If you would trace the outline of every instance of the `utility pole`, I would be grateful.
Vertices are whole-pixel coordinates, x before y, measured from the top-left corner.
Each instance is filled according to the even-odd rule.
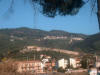
[[[27,57],[27,61],[29,61],[28,55]]]
[[[36,56],[35,53],[36,53],[34,49],[34,62],[36,60]]]
[[[95,68],[96,66],[97,60],[97,56],[95,52],[94,58],[95,56]]]
[[[35,58],[35,52],[34,55],[34,62],[35,60],[36,56]]]

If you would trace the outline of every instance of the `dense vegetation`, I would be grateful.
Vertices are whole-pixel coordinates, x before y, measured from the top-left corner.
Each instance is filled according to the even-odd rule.
[[[43,50],[45,51],[38,51],[40,52],[36,51],[29,52],[23,53],[18,53],[20,52],[16,53],[13,53],[13,55],[11,54],[8,55],[8,57],[19,60],[35,60],[33,59],[41,60],[40,55],[42,54],[46,55],[51,56],[52,59],[56,59],[57,60],[63,58],[69,59],[67,58],[70,58],[68,57],[72,55],[69,55],[63,53],[52,51],[47,51]]]
[[[77,51],[89,52],[93,53],[95,52],[99,53],[100,46],[100,42],[99,37],[100,39],[100,34],[97,34],[89,36],[81,34],[69,33],[68,32],[55,30],[51,31],[45,31],[37,29],[21,28],[17,28],[15,29],[0,29],[0,58],[2,58],[6,56],[7,57],[9,57],[10,56],[15,58],[24,56],[27,57],[24,55],[30,55],[28,56],[32,55],[32,53],[26,54],[22,55],[24,54],[20,54],[19,51],[23,49],[25,46],[34,45],[40,46],[43,47],[57,48],[60,49],[67,49]],[[49,39],[37,41],[36,39],[40,39],[46,36],[66,36],[69,38],[65,39],[61,39],[49,40]],[[69,43],[72,37],[80,37],[84,39],[86,40],[80,41],[74,41],[71,43]],[[48,52],[51,53],[47,55],[52,55],[52,52]],[[40,52],[39,54],[41,54]],[[57,54],[56,52],[55,54]],[[53,56],[55,56],[54,54]],[[58,54],[57,56],[59,56]],[[38,59],[38,56],[37,57]]]
[[[69,33],[67,32],[54,30],[49,32],[48,31],[44,31],[35,29],[23,28],[18,28],[16,29],[1,29],[0,32],[0,51],[3,50],[4,51],[5,50],[9,50],[16,49],[14,47],[18,48],[21,47],[25,46],[26,45],[33,45],[46,46],[47,44],[47,48],[48,47],[52,46],[50,47],[55,46],[57,47],[55,48],[59,47],[57,48],[62,47],[59,45],[63,45],[66,44],[66,46],[68,42],[66,42],[70,40],[70,37],[79,37],[85,38],[85,35],[79,34]],[[67,40],[47,40],[39,41],[41,42],[34,40],[36,39],[40,39],[46,36],[49,36],[47,35],[52,36],[65,36],[69,37]],[[56,46],[56,41],[57,43],[58,46]]]
[[[95,53],[100,54],[100,33],[98,33],[93,35],[92,35],[87,38],[83,41],[79,42],[75,44],[73,44],[72,48],[78,48],[84,51],[84,52],[91,53]]]

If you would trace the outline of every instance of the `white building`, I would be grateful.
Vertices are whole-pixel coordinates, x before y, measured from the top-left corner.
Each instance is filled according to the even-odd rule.
[[[81,62],[81,59],[77,58],[71,58],[69,59],[70,63],[70,66],[74,68],[80,68],[82,66],[80,62]]]
[[[97,61],[96,63],[96,67],[100,67],[100,61]]]
[[[97,75],[97,69],[95,68],[91,68],[89,72],[89,75]]]
[[[76,60],[77,59],[73,58],[68,59],[70,60],[70,66],[73,66],[71,67],[76,68]]]
[[[44,63],[49,62],[49,59],[43,58],[45,59],[42,59],[43,64]]]
[[[66,68],[68,64],[68,60],[67,60],[63,58],[59,60],[58,61],[58,67],[62,67],[64,70]]]
[[[96,63],[95,63],[97,68],[99,68],[100,66],[100,57],[96,56]]]
[[[84,39],[76,37],[72,38],[72,40],[84,40]]]

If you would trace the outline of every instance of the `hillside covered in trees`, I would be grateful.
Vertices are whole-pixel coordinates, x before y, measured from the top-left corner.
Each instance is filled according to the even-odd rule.
[[[73,44],[72,48],[75,49],[73,48],[78,48],[84,51],[84,52],[91,53],[95,53],[100,54],[100,33],[96,33],[98,34],[91,35],[89,36],[83,41]]]
[[[14,57],[19,56],[16,54],[26,46],[32,46],[32,45],[43,47],[52,48],[61,49],[65,49],[75,51],[79,51],[91,53],[95,52],[99,52],[100,46],[99,48],[100,44],[100,38],[99,40],[100,34],[90,35],[92,36],[87,35],[72,33],[67,32],[63,31],[55,30],[49,31],[45,31],[37,29],[23,28],[18,28],[14,29],[0,29],[0,57],[2,58],[4,56],[11,56],[11,53],[13,57],[13,54],[17,56]]]

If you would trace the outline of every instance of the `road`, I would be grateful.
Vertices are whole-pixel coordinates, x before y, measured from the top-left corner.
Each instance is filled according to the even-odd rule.
[[[86,72],[73,72],[69,74],[70,73],[65,73],[67,74],[63,73],[56,72],[54,73],[50,73],[38,74],[39,75],[88,75],[88,73]]]

